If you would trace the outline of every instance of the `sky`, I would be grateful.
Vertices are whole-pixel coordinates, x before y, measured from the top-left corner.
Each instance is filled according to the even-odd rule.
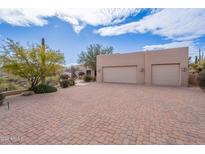
[[[79,55],[81,51],[86,51],[87,46],[98,43],[104,46],[114,46],[114,53],[122,53],[152,50],[156,50],[168,48],[182,47],[189,46],[189,54],[193,57],[198,54],[198,49],[205,50],[205,9],[138,9],[131,8],[133,9],[0,9],[0,44],[2,44],[4,39],[9,38],[20,43],[25,46],[34,43],[39,43],[42,37],[45,38],[46,44],[53,49],[62,51],[65,56],[66,65],[76,64]]]

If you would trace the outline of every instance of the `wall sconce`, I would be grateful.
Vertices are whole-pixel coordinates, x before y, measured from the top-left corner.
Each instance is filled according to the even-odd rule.
[[[184,68],[181,68],[182,72],[187,72],[188,69],[186,67],[182,67]]]
[[[141,68],[140,72],[144,72],[144,68]]]

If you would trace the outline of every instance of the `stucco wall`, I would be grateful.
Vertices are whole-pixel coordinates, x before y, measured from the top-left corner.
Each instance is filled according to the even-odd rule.
[[[144,52],[137,52],[139,53],[135,53],[119,54],[105,55],[101,55],[97,56],[97,82],[102,82],[103,78],[103,69],[104,67],[121,66],[137,66],[137,80],[139,84],[145,83],[144,82],[144,78],[145,80],[144,73]]]
[[[157,51],[149,51],[132,53],[120,54],[105,55],[101,55],[97,56],[97,82],[103,82],[103,68],[105,67],[120,66],[137,66],[137,80],[141,83],[145,83],[146,85],[150,85],[151,83],[151,70],[152,64],[179,64],[180,66],[180,82],[182,86],[188,86],[188,50],[187,46],[182,48],[178,48],[168,49]]]
[[[180,66],[180,78],[181,86],[188,86],[188,48],[186,47],[182,47],[184,48],[176,48],[163,50],[157,51],[149,51],[145,52],[145,82],[147,85],[151,85],[151,71],[152,64],[179,64]],[[186,71],[183,70],[185,69]]]
[[[95,71],[88,67],[83,65],[76,65],[74,66],[78,68],[78,71],[76,71],[78,76],[79,71],[80,72],[84,72],[86,75],[87,70],[90,70],[91,72],[91,76],[94,77],[95,77]]]

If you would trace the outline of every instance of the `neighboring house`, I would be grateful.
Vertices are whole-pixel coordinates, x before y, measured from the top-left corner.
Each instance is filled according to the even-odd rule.
[[[74,67],[78,68],[76,69],[78,70],[74,73],[79,77],[79,72],[84,72],[85,75],[89,75],[93,77],[95,76],[95,71],[91,69],[90,68],[83,65],[75,65]]]
[[[123,54],[101,55],[97,56],[97,82],[125,83],[155,85],[181,86],[188,86],[188,47],[183,47],[181,48],[166,49],[157,51],[149,51],[130,53]]]

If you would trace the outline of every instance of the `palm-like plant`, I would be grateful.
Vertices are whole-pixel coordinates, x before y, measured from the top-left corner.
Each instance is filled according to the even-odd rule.
[[[39,66],[40,71],[39,71],[41,75],[40,79],[42,84],[45,84],[45,78],[48,76],[56,75],[55,74],[57,71],[58,70],[62,68],[62,66],[58,64],[62,63],[60,64],[64,63],[64,58],[63,54],[62,54],[58,51],[53,50],[46,46],[44,38],[42,38],[41,43],[37,49],[39,50],[39,60],[40,68]]]
[[[41,44],[39,47],[39,50],[40,54],[39,52],[40,58],[41,72],[43,72],[47,71],[45,69],[46,55],[46,49],[44,37],[43,39],[42,37]],[[45,77],[44,73],[41,75],[41,80],[42,84],[45,84]]]

